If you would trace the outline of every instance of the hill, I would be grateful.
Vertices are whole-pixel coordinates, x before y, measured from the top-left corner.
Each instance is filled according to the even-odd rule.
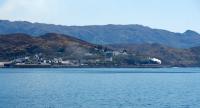
[[[26,56],[33,56],[36,54],[42,54],[47,58],[62,57],[70,59],[77,58],[81,58],[85,56],[84,54],[91,53],[95,55],[93,56],[99,56],[100,54],[101,53],[97,50],[94,49],[99,48],[99,46],[97,45],[91,44],[87,42],[83,41],[79,39],[74,38],[70,36],[66,35],[51,33],[50,33],[36,37],[33,37],[29,35],[25,34],[17,33],[19,34],[1,35],[0,38],[0,60],[10,60]]]
[[[187,49],[174,48],[163,46],[165,45],[157,44],[117,44],[113,45],[107,46],[115,50],[124,50],[124,49],[128,51],[129,52],[133,53],[137,55],[140,55],[154,57],[158,58],[163,61],[163,65],[180,66],[199,66],[200,64],[200,47],[195,47]]]
[[[152,28],[140,25],[104,25],[82,26],[67,26],[48,24],[37,23],[33,23],[22,21],[18,21],[12,22],[5,20],[0,20],[0,34],[22,33],[29,34],[29,35],[38,36],[43,35],[47,33],[52,32],[61,34],[70,35],[85,41],[95,44],[99,44],[103,45],[108,44],[142,44],[147,43],[149,44],[156,43],[175,48],[188,48],[198,46],[200,45],[200,35],[194,31],[188,30],[186,32],[182,33],[176,33],[165,30],[157,29],[152,29]]]
[[[33,63],[36,57],[37,61],[36,63],[40,63],[40,61],[44,62],[44,60],[52,60],[56,59],[69,60],[73,61],[75,63],[79,62],[79,66],[83,63],[87,63],[89,66],[94,65],[99,65],[104,67],[111,66],[125,67],[128,66],[150,66],[157,63],[153,62],[150,58],[156,58],[162,61],[161,66],[200,66],[200,47],[194,47],[186,49],[168,47],[160,44],[116,44],[105,46],[94,44],[89,43],[85,41],[66,35],[54,33],[49,33],[39,36],[34,37],[26,34],[18,33],[19,34],[0,35],[0,61],[10,61],[28,57],[32,59],[27,63]]]
[[[146,56],[136,55],[129,53],[118,51],[114,51],[113,49],[103,46],[89,43],[85,41],[66,35],[54,33],[49,33],[39,36],[35,37],[25,34],[19,33],[17,34],[0,35],[0,62],[10,62],[9,66],[10,65],[16,67],[35,67],[48,66],[46,67],[57,66],[86,66],[93,67],[91,66],[110,67],[127,67],[132,66],[130,67],[141,66],[160,66],[161,61],[155,61]]]

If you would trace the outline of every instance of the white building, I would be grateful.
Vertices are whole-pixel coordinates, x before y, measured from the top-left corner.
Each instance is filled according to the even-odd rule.
[[[118,51],[113,51],[113,55],[116,56],[120,55],[121,53]]]
[[[2,62],[0,62],[0,67],[4,67],[4,63]]]
[[[12,62],[0,62],[0,67],[4,67],[5,64],[10,64]]]
[[[71,61],[67,60],[65,61],[61,61],[62,64],[71,64]]]
[[[94,54],[90,53],[86,53],[83,55],[88,56],[92,56]]]

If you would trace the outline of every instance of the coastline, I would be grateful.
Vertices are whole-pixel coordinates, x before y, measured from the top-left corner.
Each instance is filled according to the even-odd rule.
[[[55,66],[57,65],[53,66],[49,66],[43,65],[44,66],[38,65],[30,65],[28,66],[18,66],[4,67],[0,67],[1,68],[92,68],[90,69],[95,68],[192,68],[190,67],[195,68],[199,68],[200,66],[175,66],[165,65],[151,66]]]

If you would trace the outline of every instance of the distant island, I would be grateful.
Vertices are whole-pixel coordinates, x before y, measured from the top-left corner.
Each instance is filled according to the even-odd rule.
[[[151,28],[139,25],[116,25],[94,26],[67,26],[53,25],[37,23],[21,22],[22,21],[13,22],[2,20],[0,22],[1,31],[0,29],[0,67],[10,67],[8,68],[17,67],[21,68],[30,67],[175,67],[181,67],[200,66],[200,35],[193,31],[189,30],[184,33],[175,33],[164,30],[156,29],[151,29]]]

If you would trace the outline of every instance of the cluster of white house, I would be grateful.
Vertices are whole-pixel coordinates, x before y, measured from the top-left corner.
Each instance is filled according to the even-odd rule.
[[[37,64],[56,64],[71,65],[71,66],[74,65],[81,65],[88,62],[91,63],[96,63],[101,61],[100,59],[84,60],[62,60],[62,58],[55,58],[51,60],[46,60],[40,57],[36,54],[34,57],[34,60],[35,58]],[[124,55],[128,55],[126,51],[107,51],[106,53],[105,51],[105,56],[104,61],[112,62],[113,60],[113,56]],[[30,57],[21,57],[23,58],[19,58],[9,62],[0,62],[0,67],[3,67],[8,64],[15,63],[17,65],[22,65],[27,63],[27,61],[30,61]],[[161,60],[157,58],[153,58],[149,57],[148,59],[151,61],[155,62],[157,64],[162,64],[162,61]],[[87,53],[84,55],[88,56],[92,56],[94,54],[90,53]]]

